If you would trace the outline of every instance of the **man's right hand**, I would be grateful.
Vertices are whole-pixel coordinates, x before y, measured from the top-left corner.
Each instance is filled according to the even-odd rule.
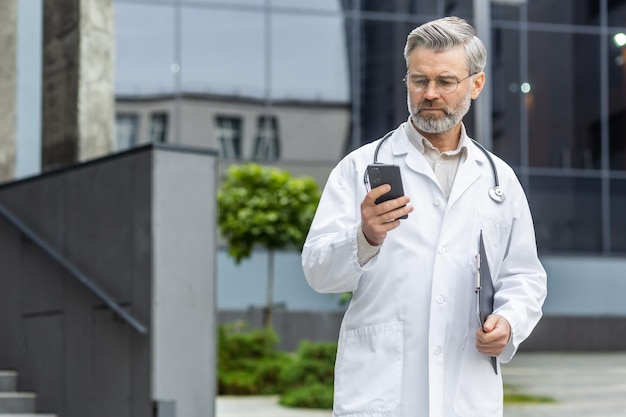
[[[361,204],[361,226],[365,237],[370,244],[376,246],[381,245],[386,237],[387,232],[396,228],[401,224],[399,218],[413,211],[413,207],[408,205],[410,201],[410,197],[404,196],[378,204],[375,203],[376,199],[390,191],[391,187],[387,183],[375,188],[368,192]]]

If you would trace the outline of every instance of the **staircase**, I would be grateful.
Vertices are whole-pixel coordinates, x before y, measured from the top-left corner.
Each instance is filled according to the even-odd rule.
[[[35,410],[36,394],[32,393],[16,392],[17,384],[17,372],[13,371],[0,371],[0,417],[56,417],[52,414],[36,414]]]

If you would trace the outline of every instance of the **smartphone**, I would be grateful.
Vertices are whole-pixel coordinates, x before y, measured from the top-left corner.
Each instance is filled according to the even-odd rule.
[[[389,184],[392,190],[376,199],[376,204],[403,196],[404,194],[400,170],[398,165],[376,163],[368,165],[366,172],[366,176],[368,187],[370,190],[384,184]],[[399,218],[404,219],[408,218],[408,214]]]

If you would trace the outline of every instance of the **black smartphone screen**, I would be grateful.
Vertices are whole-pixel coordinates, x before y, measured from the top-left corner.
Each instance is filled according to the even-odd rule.
[[[387,193],[381,196],[376,200],[376,204],[403,196],[404,194],[400,170],[398,165],[382,164],[378,163],[368,165],[367,170],[367,176],[370,189],[372,189],[384,184],[388,184],[391,186],[391,190]],[[406,219],[409,215],[405,215],[399,218]]]

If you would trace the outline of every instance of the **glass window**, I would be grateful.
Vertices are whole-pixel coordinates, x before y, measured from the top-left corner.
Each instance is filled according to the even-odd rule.
[[[530,176],[529,199],[533,215],[538,247],[541,252],[598,252],[602,251],[601,202],[601,184],[599,179],[563,177]]]
[[[187,7],[181,11],[181,76],[182,90],[186,92],[222,94],[231,96],[262,97],[265,92],[266,57],[269,52],[265,45],[264,13],[256,11],[225,10],[209,8]]]
[[[528,9],[528,22],[538,22],[568,24],[593,25],[598,25],[600,21],[600,1],[596,0],[536,0],[526,2]]]
[[[530,150],[530,165],[540,167],[595,169],[600,168],[600,137],[598,131],[600,116],[600,95],[599,36],[542,32],[528,32],[528,68],[529,80],[519,80],[527,83],[528,92],[523,99],[528,113]]]
[[[150,142],[155,143],[164,143],[167,141],[168,119],[168,114],[166,113],[160,112],[151,114],[150,123]]]
[[[499,19],[504,20],[520,20],[520,15],[521,5],[524,4],[523,0],[516,3],[511,1],[511,4],[497,4],[492,2],[491,13],[492,19],[497,20]]]
[[[435,16],[438,15],[443,14],[446,0],[415,0],[411,1],[401,0],[388,0],[384,1],[376,0],[361,0],[361,9],[365,11],[376,12],[415,14]],[[347,8],[352,9],[354,6],[354,0],[345,0],[343,1],[348,4]]]
[[[492,108],[493,116],[492,121],[493,149],[499,156],[512,165],[520,165],[520,114],[522,95],[519,68],[520,64],[519,53],[519,32],[514,30],[494,29],[493,34],[492,50],[489,56],[492,72],[490,81],[492,89]]]
[[[609,163],[611,170],[618,170],[622,171],[626,170],[626,88],[626,33],[620,36],[616,33],[609,38],[610,44],[608,48],[609,52],[608,72],[609,86]]]
[[[346,32],[343,19],[339,16],[303,15],[274,13],[271,22],[271,58],[271,98],[292,99],[334,102],[347,102],[349,98],[348,51],[346,43]],[[403,42],[398,48],[402,52]]]
[[[350,48],[360,48],[360,73],[355,76],[360,76],[361,142],[366,143],[377,139],[408,119],[407,98],[406,84],[402,81],[406,73],[406,63],[403,56],[403,52],[407,36],[417,24],[411,23],[385,22],[373,20],[364,20],[362,24],[362,38],[360,42],[350,42]]]
[[[216,129],[215,136],[218,140],[221,152],[221,156],[225,158],[236,159],[241,159],[242,122],[241,118],[237,117],[231,117],[217,116],[215,128]]]
[[[277,160],[280,156],[280,143],[278,121],[276,117],[271,115],[263,115],[258,118],[257,123],[257,134],[255,138],[253,152],[253,159],[263,161],[270,160]]]
[[[116,144],[118,150],[126,150],[136,145],[138,141],[138,136],[139,120],[137,114],[129,113],[118,113],[116,116]]]
[[[342,0],[317,0],[313,1],[291,0],[270,0],[272,7],[296,9],[319,11],[326,11],[337,12],[341,11],[341,4]]]
[[[626,25],[626,0],[608,0],[608,18],[610,26],[625,27]]]
[[[116,60],[116,94],[131,95],[140,95],[160,93],[172,93],[175,88],[174,76],[173,72],[175,63],[174,54],[174,7],[127,4],[117,2],[115,13]]]
[[[611,216],[610,231],[611,229],[611,251],[614,252],[626,253],[626,247],[626,181],[624,178],[619,180],[612,180],[610,184],[611,202],[610,210]]]

